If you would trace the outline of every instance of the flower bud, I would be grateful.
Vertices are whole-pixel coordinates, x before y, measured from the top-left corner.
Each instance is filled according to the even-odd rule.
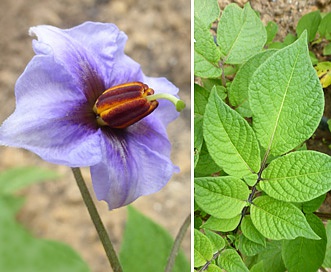
[[[131,82],[112,87],[103,92],[96,101],[93,110],[96,113],[98,125],[103,126],[107,126],[114,128],[123,129],[137,122],[155,110],[159,103],[155,100],[150,101],[145,98],[148,96],[154,94],[154,90],[150,88],[145,84],[140,82]]]

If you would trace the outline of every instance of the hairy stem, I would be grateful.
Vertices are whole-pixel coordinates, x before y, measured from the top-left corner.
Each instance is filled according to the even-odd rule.
[[[114,272],[121,272],[123,271],[121,267],[120,263],[109,237],[107,232],[100,217],[95,205],[89,192],[85,182],[82,176],[80,168],[71,168],[80,191],[85,204],[87,208],[94,225],[96,229],[105,251],[111,266]]]
[[[176,237],[170,254],[168,260],[167,265],[165,269],[165,272],[169,272],[173,271],[173,267],[175,263],[175,260],[180,248],[181,243],[190,224],[191,220],[191,214],[189,214],[180,228],[180,229]]]

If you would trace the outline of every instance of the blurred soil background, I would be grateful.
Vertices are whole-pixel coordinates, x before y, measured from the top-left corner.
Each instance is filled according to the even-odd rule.
[[[153,195],[140,198],[132,206],[164,227],[175,237],[182,223],[190,211],[190,138],[190,114],[191,110],[190,85],[190,69],[191,65],[190,46],[190,28],[191,21],[190,0],[168,0],[164,1],[142,0],[77,0],[73,1],[65,0],[54,1],[50,0],[0,0],[0,11],[0,119],[1,123],[15,108],[14,86],[17,79],[34,54],[31,46],[32,38],[28,36],[28,27],[41,24],[48,24],[63,28],[69,28],[86,21],[113,22],[129,36],[125,52],[135,60],[140,63],[145,74],[149,76],[166,77],[180,88],[180,95],[188,107],[181,113],[180,118],[170,125],[168,131],[173,146],[172,159],[181,169],[180,174],[175,174],[165,188]],[[70,245],[86,260],[93,272],[111,271],[104,252],[82,200],[70,169],[66,167],[49,164],[28,151],[0,146],[0,171],[19,166],[36,166],[57,171],[61,176],[58,180],[34,185],[20,193],[26,197],[26,202],[19,215],[19,221],[37,237],[61,241]],[[109,212],[106,203],[95,201],[117,251],[119,250],[126,221],[126,207]],[[190,258],[190,232],[188,232],[183,243],[183,248],[187,257]],[[82,170],[94,198],[88,169]]]

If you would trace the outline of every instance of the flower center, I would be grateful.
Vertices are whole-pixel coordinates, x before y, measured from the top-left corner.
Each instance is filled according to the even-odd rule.
[[[107,126],[114,128],[123,129],[137,122],[151,113],[157,108],[159,102],[155,99],[164,99],[168,100],[174,104],[178,112],[185,108],[185,104],[183,101],[172,95],[165,93],[154,94],[154,90],[150,88],[145,84],[140,82],[131,82],[112,87],[103,92],[95,102],[93,109],[96,115],[97,121],[100,126]]]
[[[147,85],[140,82],[131,82],[111,87],[113,88],[108,89],[101,94],[95,103],[93,110],[97,117],[97,121],[100,126],[107,126],[114,128],[123,129],[135,123],[151,113],[157,108],[158,102],[154,99],[150,101],[145,98],[150,95],[154,95],[154,90],[148,87]]]

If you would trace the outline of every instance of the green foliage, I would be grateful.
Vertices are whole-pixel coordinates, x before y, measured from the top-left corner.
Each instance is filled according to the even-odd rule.
[[[248,3],[242,9],[235,4],[230,4],[221,12],[222,16],[216,16],[217,7],[212,18],[219,18],[215,35],[210,31],[211,21],[203,24],[199,19],[212,12],[208,9],[199,11],[199,18],[195,18],[195,53],[200,55],[195,61],[195,76],[200,77],[195,86],[195,134],[194,138],[195,158],[195,201],[197,205],[195,211],[195,238],[197,242],[195,267],[204,271],[222,271],[217,268],[229,271],[315,271],[323,265],[327,267],[331,262],[326,250],[329,246],[327,237],[331,235],[318,217],[312,214],[319,208],[331,186],[331,156],[300,147],[312,136],[320,123],[324,108],[324,95],[319,77],[312,65],[308,43],[315,44],[321,39],[328,39],[328,16],[317,11],[302,17],[297,26],[297,35],[288,35],[283,42],[274,42],[278,27],[271,21],[265,27]],[[321,69],[325,75],[328,71],[324,65]],[[217,0],[212,0],[209,4],[214,7]],[[215,241],[219,241],[219,246],[215,246]]]
[[[51,180],[59,176],[55,172],[35,167],[23,167],[21,168],[16,168],[10,169],[0,173],[0,194],[12,194],[19,190],[24,188],[32,184],[42,182],[46,180]]]
[[[240,179],[235,177],[229,176],[225,176],[221,177],[214,177],[196,178],[194,183],[195,187],[195,200],[201,209],[213,216],[218,218],[229,219],[234,217],[239,214],[243,208],[247,205],[246,199],[247,199],[249,194],[249,190],[246,184]]]
[[[326,225],[326,233],[327,239],[326,252],[325,257],[323,263],[323,267],[326,268],[331,268],[331,221],[328,221]]]
[[[207,261],[211,260],[213,256],[213,246],[212,242],[208,239],[208,237],[204,235],[199,231],[195,229],[194,230],[194,266],[197,267],[204,265]]]
[[[23,203],[23,199],[13,195],[18,190],[34,183],[52,179],[58,175],[54,172],[38,168],[14,168],[1,173],[0,178],[0,205],[1,209],[0,218],[0,271],[4,271],[19,272],[23,271],[28,272],[54,271],[58,272],[73,271],[85,272],[90,271],[87,265],[73,249],[66,245],[58,242],[35,238],[16,221],[16,215]]]
[[[236,4],[231,4],[226,7],[223,12],[218,24],[218,28],[223,30],[217,32],[217,42],[222,53],[224,62],[228,64],[238,64],[242,63],[261,50],[266,42],[267,36],[266,31],[264,26],[256,14],[252,9],[248,2],[243,9],[239,8]]]
[[[124,271],[128,272],[151,271],[162,271],[166,268],[167,259],[170,253],[173,243],[173,239],[163,228],[146,217],[137,211],[132,207],[128,205],[128,220],[126,226],[120,254],[120,260]],[[190,271],[190,267],[182,251],[177,256],[173,271],[183,272]]]
[[[284,261],[286,267],[291,271],[298,271],[316,272],[323,262],[326,249],[326,231],[324,226],[320,219],[313,214],[307,214],[306,216],[307,220],[314,232],[318,234],[321,239],[319,240],[313,240],[302,237],[299,237],[293,240],[287,240],[283,241],[282,252],[282,257]]]
[[[296,29],[297,35],[300,36],[305,30],[308,32],[308,36],[307,37],[309,42],[312,42],[315,38],[316,34],[318,30],[319,25],[322,19],[319,10],[312,12],[307,14],[302,17],[301,18],[298,23]]]

